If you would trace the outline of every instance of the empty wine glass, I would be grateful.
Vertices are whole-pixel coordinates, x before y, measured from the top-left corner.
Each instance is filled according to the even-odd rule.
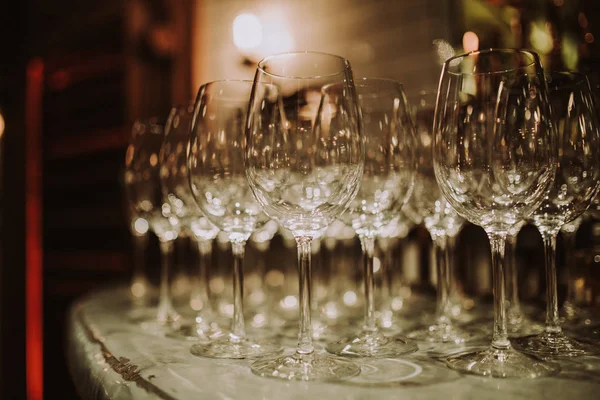
[[[556,176],[552,189],[545,197],[543,202],[530,218],[540,232],[544,243],[547,296],[545,331],[539,334],[518,339],[517,343],[522,350],[542,356],[573,356],[594,354],[599,349],[570,338],[562,332],[558,311],[556,261],[556,238],[562,226],[578,217],[587,209],[600,186],[600,132],[594,109],[594,102],[587,78],[583,74],[572,72],[556,72],[549,75],[550,98],[552,109],[552,119],[554,124],[555,140],[558,146],[558,158]]]
[[[366,357],[391,357],[411,353],[417,350],[416,344],[401,337],[389,338],[381,333],[376,322],[374,292],[375,287],[373,265],[376,239],[382,229],[396,217],[410,196],[413,184],[414,162],[413,155],[414,133],[402,85],[396,81],[383,79],[365,78],[356,81],[356,89],[362,114],[366,153],[361,184],[358,193],[341,219],[355,230],[360,239],[364,261],[363,273],[365,300],[365,315],[361,333],[327,344],[326,350],[336,355]]]
[[[152,119],[146,122],[136,122],[133,127],[131,140],[126,152],[125,179],[126,194],[135,213],[149,223],[150,229],[159,237],[161,256],[161,266],[158,311],[155,318],[147,319],[141,323],[144,328],[155,333],[164,334],[180,321],[181,317],[173,308],[171,296],[171,275],[170,271],[173,260],[173,241],[177,238],[180,228],[179,220],[173,213],[168,203],[164,201],[161,189],[159,167],[159,155],[164,137],[164,126],[156,119]]]
[[[450,257],[454,257],[449,241],[459,233],[464,221],[450,205],[442,195],[436,181],[433,165],[432,142],[432,134],[435,102],[433,102],[434,94],[427,92],[422,92],[414,106],[414,118],[416,130],[416,167],[415,182],[409,208],[411,216],[416,214],[416,219],[422,221],[430,235],[434,246],[437,277],[435,322],[426,326],[418,328],[408,333],[408,337],[420,341],[435,343],[462,344],[472,336],[465,330],[455,325],[452,320],[450,290],[452,284],[451,265]],[[441,351],[445,346],[437,346]]]
[[[208,339],[220,336],[222,332],[215,321],[215,316],[211,315],[208,298],[206,291],[205,280],[210,263],[210,256],[212,249],[212,242],[219,230],[203,216],[194,199],[190,188],[187,161],[188,146],[191,126],[193,108],[189,106],[176,106],[171,109],[165,128],[165,135],[160,154],[160,174],[163,196],[171,208],[172,212],[180,220],[180,225],[188,231],[194,238],[197,244],[199,253],[199,268],[194,280],[190,296],[190,305],[192,309],[198,311],[193,321],[184,323],[173,334],[193,339]]]
[[[360,117],[350,64],[343,58],[322,53],[301,52],[282,54],[268,57],[259,63],[255,77],[247,127],[248,148],[246,154],[246,173],[255,197],[265,212],[282,226],[290,230],[296,238],[298,249],[300,333],[298,347],[293,355],[258,361],[252,365],[252,371],[258,375],[290,380],[338,379],[358,374],[361,368],[346,360],[315,353],[312,341],[310,285],[311,267],[311,243],[314,237],[320,235],[348,206],[357,193],[363,169],[364,155],[364,140],[361,132]]]
[[[558,372],[558,367],[514,350],[508,338],[505,304],[504,267],[505,240],[511,227],[535,211],[551,188],[556,168],[557,149],[552,134],[547,89],[538,55],[526,50],[491,49],[453,57],[445,61],[441,75],[433,127],[433,157],[436,180],[444,196],[455,210],[468,221],[483,227],[490,240],[492,252],[494,307],[494,330],[491,346],[485,350],[454,355],[446,360],[448,366],[459,371],[493,377],[522,377],[533,378]]]
[[[280,346],[271,342],[254,340],[246,336],[243,309],[243,262],[246,242],[252,233],[266,223],[268,219],[254,199],[245,175],[244,164],[244,153],[246,149],[246,140],[244,134],[245,122],[252,85],[252,81],[217,81],[203,85],[199,90],[194,107],[188,159],[190,185],[194,198],[206,217],[217,227],[226,233],[231,243],[234,258],[233,275],[234,300],[233,305],[233,317],[230,334],[211,342],[194,344],[191,349],[193,355],[217,358],[249,358],[263,356],[280,352]]]

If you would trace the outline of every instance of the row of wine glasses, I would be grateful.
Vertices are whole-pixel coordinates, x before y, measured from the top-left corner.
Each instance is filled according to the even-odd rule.
[[[525,50],[489,50],[451,58],[444,65],[436,101],[422,97],[413,115],[401,84],[392,80],[368,78],[355,81],[347,59],[321,53],[300,52],[271,56],[259,62],[254,81],[216,81],[201,86],[193,107],[174,107],[163,130],[157,121],[135,129],[126,159],[125,185],[135,215],[145,219],[161,242],[162,274],[157,315],[143,319],[146,329],[192,340],[192,355],[221,358],[259,358],[250,367],[256,375],[295,380],[340,379],[359,374],[360,362],[349,361],[348,357],[394,357],[410,354],[427,343],[461,349],[485,331],[457,325],[452,310],[456,288],[453,281],[452,243],[466,220],[484,228],[492,245],[494,297],[493,343],[482,352],[463,352],[446,359],[449,367],[465,372],[498,377],[536,377],[557,373],[557,365],[529,356],[573,356],[595,352],[595,347],[569,338],[561,332],[556,297],[555,242],[558,231],[583,213],[598,191],[600,139],[587,79],[577,74],[556,74],[546,80],[537,55]],[[376,238],[409,223],[426,225],[436,249],[437,295],[435,316],[424,319],[425,325],[403,336],[385,336],[376,323],[374,300],[374,259]],[[243,263],[246,241],[271,220],[290,231],[298,246],[298,346],[293,354],[284,353],[278,341],[268,337],[257,338],[246,332],[243,303]],[[344,337],[326,344],[327,355],[314,349],[311,315],[311,245],[338,219],[352,227],[360,239],[364,262],[365,318],[358,333],[346,325]],[[175,311],[170,296],[169,267],[172,262],[173,241],[179,234],[195,237],[201,257],[199,279],[206,274],[213,239],[220,231],[229,238],[233,254],[233,316],[229,332],[206,306],[189,322]],[[513,284],[516,276],[506,238],[514,237],[525,221],[535,223],[545,239],[549,316],[543,333],[518,339],[516,351],[508,338],[514,331],[525,332],[531,327],[519,314],[517,292],[512,289],[508,312],[505,303],[505,250],[507,255],[508,278]],[[208,304],[207,294],[197,283],[194,300]]]
[[[596,117],[593,113],[593,103],[587,80],[579,74],[554,74],[549,79],[552,91],[548,91],[548,85],[537,54],[524,50],[490,50],[454,57],[445,62],[441,78],[434,122],[433,155],[435,173],[440,189],[453,208],[467,220],[484,228],[490,240],[492,251],[494,290],[494,326],[491,346],[486,350],[452,356],[447,361],[449,367],[477,374],[507,377],[542,376],[555,373],[555,366],[527,356],[513,348],[508,337],[507,316],[505,305],[504,261],[506,240],[512,229],[525,220],[531,220],[538,227],[545,243],[547,287],[547,310],[546,328],[542,334],[517,340],[518,347],[526,352],[541,355],[569,355],[585,346],[563,336],[559,325],[556,291],[555,242],[560,227],[581,215],[590,204],[598,190],[600,147]]]

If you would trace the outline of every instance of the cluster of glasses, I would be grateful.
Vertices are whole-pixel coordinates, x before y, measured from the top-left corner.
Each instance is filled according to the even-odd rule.
[[[597,353],[597,345],[573,339],[562,333],[558,311],[555,257],[556,237],[561,228],[571,226],[592,203],[600,187],[600,132],[589,83],[583,74],[562,72],[545,75],[537,54],[524,50],[489,50],[453,57],[444,63],[438,93],[421,95],[412,108],[399,81],[374,78],[354,79],[349,61],[338,56],[309,52],[286,53],[269,57],[259,62],[254,81],[216,81],[201,86],[193,106],[174,107],[164,125],[156,120],[136,124],[126,156],[125,186],[134,217],[133,232],[152,230],[159,239],[162,258],[157,310],[151,315],[137,316],[146,330],[190,341],[193,356],[255,360],[250,369],[257,375],[288,380],[339,380],[360,374],[362,358],[399,357],[423,349],[454,353],[445,359],[448,367],[467,373],[497,377],[537,377],[557,373],[558,366],[546,358]],[[245,244],[253,238],[263,253],[270,239],[281,228],[286,243],[295,243],[298,254],[298,304],[298,345],[293,353],[284,352],[278,337],[290,335],[289,324],[263,313],[260,322],[275,336],[247,329],[243,301]],[[311,288],[317,297],[326,297],[330,288],[311,284],[311,256],[319,246],[329,246],[328,239],[350,229],[359,237],[364,260],[364,321],[350,319],[337,325],[329,324],[325,315],[311,320]],[[422,316],[418,310],[396,319],[391,311],[394,298],[386,282],[377,286],[374,272],[389,253],[389,240],[406,236],[410,226],[424,224],[434,243],[437,286],[435,315]],[[480,351],[471,352],[467,346],[486,334],[485,317],[462,307],[464,298],[456,284],[453,251],[456,236],[467,221],[485,229],[492,247],[494,314],[491,345]],[[521,313],[518,300],[514,256],[515,236],[526,221],[535,224],[544,239],[547,288],[547,326],[540,328]],[[224,319],[209,306],[208,283],[213,239],[220,235],[228,239],[233,256],[231,329],[224,328]],[[189,299],[198,314],[188,318],[175,309],[170,291],[172,287],[173,242],[180,236],[193,238],[198,248],[199,266]],[[138,273],[131,290],[138,299],[145,295],[146,282]],[[324,349],[315,350],[314,340],[325,340]],[[375,287],[382,289],[377,302]],[[264,303],[264,294],[253,297]]]

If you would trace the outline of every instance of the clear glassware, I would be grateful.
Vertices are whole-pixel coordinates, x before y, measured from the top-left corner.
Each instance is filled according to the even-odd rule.
[[[198,310],[192,321],[183,321],[178,328],[172,335],[177,337],[206,340],[220,336],[224,333],[216,322],[210,307],[206,289],[206,283],[208,278],[212,248],[212,242],[218,232],[218,228],[211,224],[202,213],[195,201],[190,187],[187,160],[188,147],[193,111],[192,106],[174,106],[171,110],[165,126],[165,135],[159,158],[160,166],[160,176],[163,195],[170,207],[173,214],[177,216],[182,228],[193,237],[198,248],[199,254],[198,272],[192,275],[195,277],[189,299],[191,310]]]
[[[148,243],[149,224],[145,219],[134,215],[132,217],[129,225],[134,249],[133,259],[134,265],[130,285],[130,290],[132,298],[132,305],[139,307],[144,307],[149,305],[152,286],[146,274],[146,254]]]
[[[565,357],[594,354],[600,349],[569,337],[563,333],[560,323],[558,308],[556,262],[556,238],[562,226],[580,216],[590,205],[600,186],[600,130],[595,113],[593,98],[589,84],[585,75],[573,72],[554,72],[548,76],[550,90],[549,95],[552,107],[555,138],[558,148],[558,158],[556,176],[552,189],[543,202],[530,218],[540,232],[544,241],[547,296],[545,331],[537,335],[520,338],[516,342],[523,351],[542,356],[558,356]]]
[[[273,220],[269,220],[265,225],[252,234],[249,241],[253,247],[255,254],[255,264],[253,269],[245,277],[245,289],[247,293],[247,313],[246,318],[252,328],[259,328],[256,332],[268,336],[274,335],[273,330],[283,324],[283,320],[270,312],[268,301],[267,288],[265,283],[266,277],[266,272],[267,254],[269,250],[271,241],[279,228],[278,224]]]
[[[563,238],[563,243],[567,288],[567,293],[566,298],[561,308],[562,315],[561,320],[563,325],[577,325],[583,316],[582,311],[576,304],[576,282],[571,275],[571,270],[575,261],[575,253],[577,232],[583,220],[583,215],[570,222],[566,223],[562,226],[560,231]]]
[[[432,146],[432,133],[435,102],[435,93],[422,92],[413,111],[416,130],[416,167],[415,182],[409,208],[411,216],[416,214],[416,220],[422,222],[431,236],[434,248],[437,277],[435,322],[426,326],[422,326],[408,333],[408,337],[420,341],[435,343],[462,344],[472,336],[469,332],[457,326],[452,320],[450,290],[452,283],[451,266],[452,248],[449,243],[455,243],[452,239],[459,233],[464,221],[443,197],[436,181],[433,167]]]
[[[361,371],[359,366],[347,360],[316,353],[312,342],[311,305],[311,244],[314,237],[321,235],[328,225],[341,215],[357,194],[362,176],[365,151],[356,92],[349,62],[343,58],[322,53],[300,52],[282,54],[268,57],[260,62],[255,76],[247,127],[246,173],[256,199],[267,215],[292,232],[297,241],[299,272],[299,308],[300,316],[297,350],[292,355],[257,361],[251,367],[253,373],[262,376],[290,380],[332,380],[356,375]]]
[[[246,336],[243,306],[243,262],[246,242],[252,233],[266,223],[268,219],[254,198],[245,175],[244,164],[244,154],[246,150],[246,140],[244,134],[248,103],[252,87],[252,81],[212,81],[199,89],[194,108],[188,157],[189,176],[192,193],[199,207],[210,222],[228,235],[234,257],[233,276],[233,316],[231,330],[228,335],[208,343],[195,343],[190,350],[193,355],[217,358],[253,358],[279,353],[282,348],[274,342],[254,340]]]
[[[158,309],[155,317],[142,318],[142,327],[157,334],[165,334],[180,322],[181,318],[173,307],[171,295],[171,281],[172,277],[170,272],[173,261],[173,241],[177,238],[180,228],[179,220],[171,211],[170,207],[164,200],[161,189],[159,155],[164,137],[164,125],[154,118],[146,122],[135,122],[132,131],[132,136],[126,153],[125,168],[125,187],[128,200],[134,210],[135,214],[147,221],[150,229],[156,234],[160,241],[161,263]]]
[[[506,238],[505,249],[505,274],[507,306],[506,310],[507,316],[507,324],[508,334],[510,338],[525,336],[538,333],[543,330],[543,326],[529,318],[522,310],[519,298],[518,289],[518,273],[516,253],[517,236],[526,221],[521,221],[510,228],[509,232]]]
[[[381,230],[395,218],[409,198],[412,191],[414,168],[413,148],[414,140],[414,133],[403,88],[400,83],[392,80],[369,78],[364,78],[357,81],[355,85],[361,110],[366,153],[361,184],[358,193],[341,219],[355,230],[360,240],[364,262],[363,271],[365,302],[365,314],[361,333],[326,344],[327,351],[340,356],[365,357],[393,357],[411,353],[417,351],[417,345],[413,342],[401,337],[388,338],[382,334],[377,325],[375,310],[375,288],[374,271],[375,241]]]
[[[485,350],[454,355],[445,360],[449,367],[462,372],[486,376],[532,378],[557,373],[558,367],[514,350],[508,337],[505,298],[504,267],[505,241],[511,227],[534,212],[549,192],[555,175],[557,150],[552,134],[547,88],[538,54],[525,50],[490,49],[452,57],[445,62],[441,75],[433,128],[433,155],[435,175],[440,189],[450,204],[463,218],[484,228],[489,238],[492,251],[494,306],[494,328],[491,346]]]
[[[376,301],[376,313],[378,326],[387,333],[400,333],[413,324],[412,319],[408,319],[404,314],[406,310],[407,300],[410,295],[410,289],[404,282],[402,262],[396,262],[399,247],[401,255],[403,253],[404,243],[413,225],[402,211],[391,222],[381,229],[377,238],[376,247],[379,254],[379,262],[380,284],[378,290],[380,294]]]

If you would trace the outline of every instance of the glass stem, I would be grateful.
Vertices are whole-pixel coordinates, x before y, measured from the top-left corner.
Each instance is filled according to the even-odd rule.
[[[361,235],[360,240],[364,258],[364,290],[366,302],[365,303],[365,317],[363,327],[363,331],[370,333],[377,332],[377,327],[375,318],[374,295],[374,290],[375,286],[374,277],[373,264],[375,241],[375,237],[372,235]]]
[[[131,283],[131,291],[135,300],[136,304],[141,305],[145,304],[148,298],[149,284],[145,271],[146,259],[146,253],[148,241],[148,234],[147,234],[133,236],[134,254],[134,266]]]
[[[551,333],[560,333],[561,329],[559,320],[558,307],[556,263],[556,242],[557,232],[544,231],[542,235],[544,246],[546,280],[547,303],[545,329],[546,332]]]
[[[243,302],[243,266],[246,240],[235,240],[231,242],[234,259],[233,277],[234,301],[234,307],[231,332],[233,339],[241,340],[246,337],[245,328]]]
[[[437,235],[434,239],[437,279],[436,320],[438,325],[450,325],[450,319],[448,316],[448,311],[450,307],[450,302],[449,291],[450,287],[449,270],[449,258],[448,237],[444,234],[442,235]]]
[[[576,303],[576,294],[575,281],[572,277],[571,266],[575,264],[574,257],[574,251],[576,243],[576,231],[571,232],[562,230],[562,233],[564,241],[564,251],[565,267],[567,286],[567,294],[565,304],[567,307],[571,307],[571,312],[574,307]]]
[[[157,320],[161,323],[166,323],[173,314],[173,308],[171,298],[171,284],[170,280],[171,276],[171,266],[173,259],[173,241],[160,241],[161,261],[160,288],[159,292],[158,311]]]
[[[298,345],[295,353],[300,356],[308,355],[313,353],[314,349],[312,342],[311,306],[311,247],[312,237],[306,236],[298,236],[296,238],[298,249],[299,286],[300,322],[298,340]]]
[[[193,293],[192,302],[197,302],[199,301],[202,306],[201,311],[205,312],[211,309],[208,294],[209,272],[209,267],[212,255],[212,240],[202,239],[198,238],[197,241],[199,256],[199,261],[197,275],[196,287]]]
[[[518,293],[518,274],[516,266],[516,245],[517,235],[508,234],[505,243],[505,275],[508,282],[507,288],[509,292],[507,297],[509,298],[509,313],[516,318],[520,313],[520,305]]]
[[[506,238],[506,234],[488,233],[491,247],[492,262],[494,307],[494,324],[492,344],[493,349],[506,350],[511,347],[508,337],[507,328],[506,305],[505,301],[504,262]]]
[[[447,280],[448,278],[448,287],[449,307],[453,306],[454,301],[458,302],[457,305],[460,305],[461,293],[457,285],[457,277],[458,271],[456,271],[456,264],[455,260],[456,254],[457,235],[451,236],[446,236],[446,257],[447,267],[446,269],[448,273]]]

